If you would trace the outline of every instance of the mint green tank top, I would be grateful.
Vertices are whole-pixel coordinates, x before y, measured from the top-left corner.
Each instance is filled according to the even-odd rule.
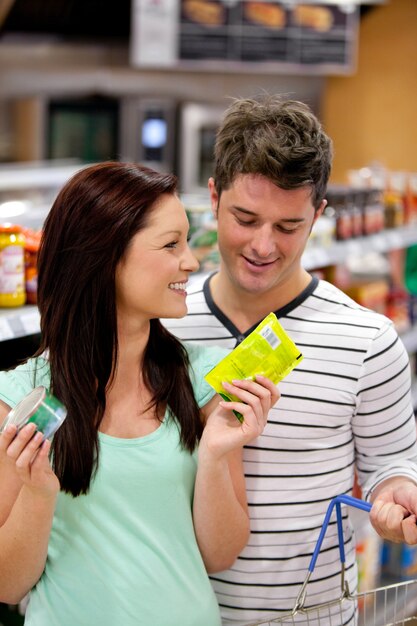
[[[99,467],[88,494],[76,498],[61,492],[58,497],[48,549],[46,565],[40,580],[31,592],[24,626],[220,626],[219,609],[196,542],[192,517],[192,503],[198,453],[191,454],[180,447],[177,423],[166,415],[162,425],[149,435],[134,439],[120,439],[99,433],[100,460]],[[0,398],[13,407],[33,386],[33,371],[37,364],[37,383],[49,387],[49,368],[46,361],[38,359],[9,372],[0,372]],[[203,407],[214,393],[203,380],[203,375],[224,356],[225,350],[188,346],[193,370],[193,383],[198,404]]]

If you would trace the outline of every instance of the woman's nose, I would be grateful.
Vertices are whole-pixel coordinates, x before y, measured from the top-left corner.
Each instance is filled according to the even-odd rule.
[[[183,259],[182,268],[186,270],[187,271],[192,272],[197,271],[199,267],[199,263],[197,259],[188,245],[187,249]]]

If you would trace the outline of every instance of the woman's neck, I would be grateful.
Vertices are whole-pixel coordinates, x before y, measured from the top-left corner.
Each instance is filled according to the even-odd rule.
[[[117,437],[127,438],[144,436],[159,427],[163,415],[157,415],[152,404],[152,393],[145,385],[143,375],[143,359],[149,337],[150,327],[148,322],[147,327],[143,326],[134,328],[131,324],[127,332],[126,327],[118,329],[118,356],[113,378],[106,392],[106,408],[100,428],[101,432]]]
[[[138,322],[130,318],[129,320],[118,319],[118,364],[124,366],[128,366],[134,363],[138,363],[142,364],[143,356],[149,339],[150,331],[150,321],[142,322]]]

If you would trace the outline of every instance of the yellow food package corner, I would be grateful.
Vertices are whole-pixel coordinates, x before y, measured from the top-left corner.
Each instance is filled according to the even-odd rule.
[[[205,376],[205,380],[227,401],[239,401],[239,399],[231,394],[226,392],[222,385],[224,381],[230,382],[235,379],[254,379],[257,374],[267,377],[276,384],[286,376],[302,361],[303,357],[299,349],[285,331],[274,313],[270,313],[260,323],[246,338],[223,359]],[[243,419],[241,415],[235,412],[239,420]]]

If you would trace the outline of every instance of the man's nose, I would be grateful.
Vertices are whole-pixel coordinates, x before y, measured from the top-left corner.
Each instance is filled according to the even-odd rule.
[[[253,234],[253,238],[251,244],[253,252],[260,258],[266,258],[273,254],[276,248],[276,244],[274,234],[268,226],[266,226],[256,230]]]

